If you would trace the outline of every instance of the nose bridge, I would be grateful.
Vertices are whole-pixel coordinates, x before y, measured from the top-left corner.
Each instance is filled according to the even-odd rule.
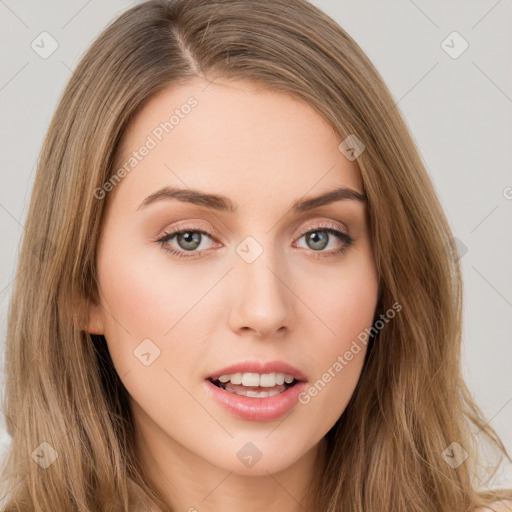
[[[246,237],[236,248],[235,267],[234,271],[235,287],[232,298],[232,327],[236,329],[249,328],[256,330],[262,335],[269,335],[283,327],[291,328],[291,301],[292,295],[286,285],[286,263],[270,235],[266,237],[259,236],[259,240],[252,236]]]

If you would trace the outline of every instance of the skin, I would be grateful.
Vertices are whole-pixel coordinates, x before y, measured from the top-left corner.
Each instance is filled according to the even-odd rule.
[[[337,149],[341,139],[314,108],[283,92],[259,90],[253,83],[222,79],[210,84],[198,78],[187,85],[174,86],[153,97],[135,117],[124,136],[118,161],[121,166],[171,112],[194,96],[199,104],[110,191],[97,254],[99,303],[89,305],[89,332],[104,334],[117,371],[130,395],[137,435],[137,452],[152,482],[175,511],[300,511],[305,489],[315,472],[315,457],[326,433],[343,413],[357,385],[364,359],[365,347],[306,405],[298,404],[285,416],[264,423],[236,418],[209,397],[205,389],[205,378],[215,371],[244,360],[284,360],[301,370],[312,385],[343,355],[360,332],[372,325],[378,294],[378,282],[364,201],[342,200],[299,214],[290,212],[291,203],[345,186],[363,194],[363,184],[356,162],[350,161]],[[236,214],[175,200],[161,200],[137,209],[144,199],[164,186],[188,187],[227,196],[240,207]],[[191,258],[172,256],[157,239],[175,227],[190,227],[208,232]],[[321,222],[328,222],[352,237],[355,242],[339,255],[334,252],[346,243],[330,233],[328,245],[320,249],[299,230],[322,231]],[[248,235],[255,239],[264,252],[249,264],[235,250]],[[133,354],[144,339],[149,339],[161,352],[148,367]],[[236,455],[249,442],[258,448],[262,458],[252,467],[246,467]],[[166,246],[185,253],[187,244],[175,237]]]

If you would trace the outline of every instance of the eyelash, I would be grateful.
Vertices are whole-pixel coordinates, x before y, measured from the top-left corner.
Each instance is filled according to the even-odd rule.
[[[353,238],[349,235],[339,230],[334,224],[324,223],[305,229],[300,232],[299,239],[310,232],[321,231],[331,234],[335,236],[344,243],[340,248],[329,252],[310,250],[314,253],[310,256],[315,259],[335,257],[344,253],[354,242]],[[213,234],[197,226],[192,225],[165,232],[156,240],[162,247],[165,251],[173,256],[181,258],[195,258],[204,251],[191,251],[189,256],[186,251],[180,251],[170,248],[168,242],[177,235],[187,232],[196,232],[209,237],[213,239]]]

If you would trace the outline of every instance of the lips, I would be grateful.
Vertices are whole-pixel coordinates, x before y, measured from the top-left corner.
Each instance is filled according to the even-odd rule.
[[[277,418],[292,408],[297,402],[299,395],[304,388],[307,380],[304,374],[296,368],[282,361],[273,361],[269,362],[244,362],[226,367],[211,374],[205,380],[208,392],[217,402],[236,416],[245,420],[258,421],[268,421]]]

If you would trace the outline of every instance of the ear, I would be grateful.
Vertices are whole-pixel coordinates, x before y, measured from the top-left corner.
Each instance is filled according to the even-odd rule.
[[[103,309],[97,301],[90,299],[81,298],[79,299],[75,299],[74,304],[74,314],[73,316],[75,324],[79,330],[83,330],[91,334],[102,335],[104,332]]]
[[[100,335],[104,334],[103,309],[99,305],[91,303],[88,308],[87,320],[85,323],[85,329],[89,334],[93,334]]]

